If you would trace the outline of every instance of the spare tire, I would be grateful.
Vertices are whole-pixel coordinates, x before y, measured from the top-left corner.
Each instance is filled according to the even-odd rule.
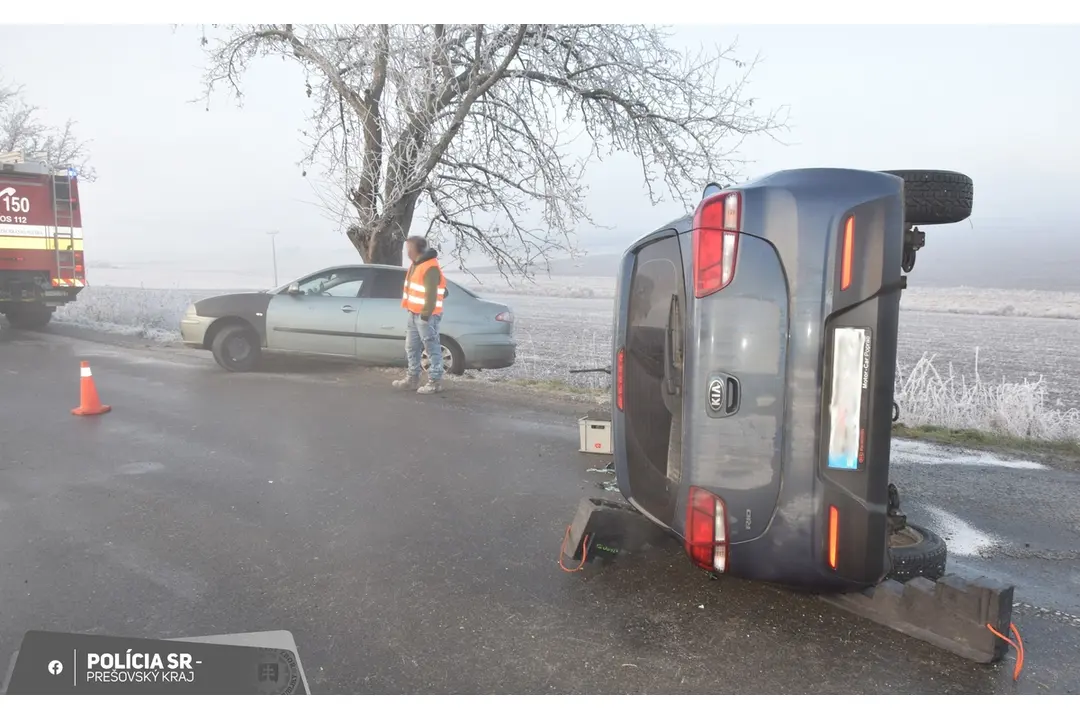
[[[892,170],[884,172],[904,179],[905,211],[905,221],[913,225],[933,225],[957,223],[967,219],[972,214],[973,202],[973,182],[971,178],[961,173],[935,170]]]
[[[947,547],[943,539],[931,531],[908,522],[902,530],[889,535],[889,554],[892,566],[887,578],[901,582],[905,582],[915,577],[924,577],[935,581],[944,575],[947,557]]]

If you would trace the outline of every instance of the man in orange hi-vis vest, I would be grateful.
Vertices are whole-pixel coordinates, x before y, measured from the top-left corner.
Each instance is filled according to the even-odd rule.
[[[441,391],[444,367],[439,328],[446,291],[446,280],[437,259],[437,252],[429,248],[426,238],[413,236],[406,240],[407,253],[411,264],[405,275],[402,306],[409,313],[406,340],[407,376],[393,383],[394,387],[402,389],[414,389],[421,394],[433,394]],[[429,359],[428,382],[420,387],[422,355],[425,350]]]

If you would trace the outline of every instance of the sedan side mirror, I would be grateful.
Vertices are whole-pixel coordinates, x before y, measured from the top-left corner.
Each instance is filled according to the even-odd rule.
[[[300,290],[298,282],[291,282],[286,291],[288,295],[300,295]]]

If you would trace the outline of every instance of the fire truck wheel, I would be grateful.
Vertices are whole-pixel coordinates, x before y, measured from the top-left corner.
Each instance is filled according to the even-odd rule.
[[[239,324],[233,324],[223,328],[216,333],[213,340],[211,349],[216,362],[223,368],[231,372],[246,372],[252,370],[260,360],[261,350],[258,338],[252,328]]]
[[[23,330],[35,330],[43,328],[50,322],[53,312],[52,308],[42,305],[28,305],[24,307],[13,308],[4,313],[11,327]]]

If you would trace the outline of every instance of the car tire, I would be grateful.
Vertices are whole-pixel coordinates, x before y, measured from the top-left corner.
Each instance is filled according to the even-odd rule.
[[[5,314],[8,322],[13,328],[21,330],[36,330],[44,328],[51,320],[53,313],[53,308],[42,305],[29,305],[24,307],[17,307],[10,310]]]
[[[961,173],[935,170],[892,170],[884,172],[904,179],[905,221],[913,225],[935,225],[956,223],[965,220],[972,214],[973,202],[973,182],[971,178]]]
[[[460,376],[464,374],[466,367],[466,362],[464,354],[461,348],[453,339],[446,337],[441,337],[441,343],[443,348],[444,372],[451,375]],[[427,352],[423,353],[422,366],[425,371],[427,370]]]
[[[889,537],[889,553],[892,566],[887,578],[901,582],[905,582],[916,577],[924,577],[935,581],[945,574],[947,555],[947,547],[945,542],[940,536],[921,526],[907,522],[903,529]]]
[[[219,330],[214,336],[211,346],[213,357],[220,366],[230,372],[247,372],[255,368],[261,357],[261,350],[259,338],[252,328],[239,324],[231,324]]]

